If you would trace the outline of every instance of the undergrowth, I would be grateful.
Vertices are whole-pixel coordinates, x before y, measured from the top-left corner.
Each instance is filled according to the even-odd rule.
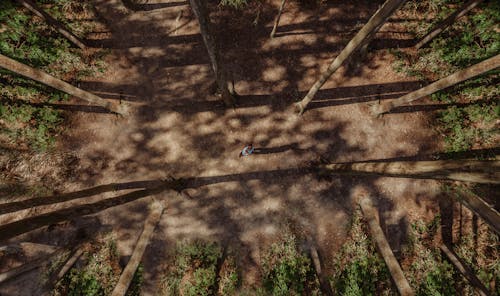
[[[175,262],[171,265],[167,275],[163,280],[162,295],[233,295],[239,285],[239,277],[235,259],[233,255],[225,253],[221,247],[217,244],[197,240],[190,242],[187,241],[178,243],[175,252]]]
[[[72,296],[101,296],[110,295],[117,283],[121,273],[123,271],[119,264],[119,255],[117,251],[115,240],[109,236],[105,237],[100,245],[95,244],[86,251],[71,270],[57,283],[55,288],[52,293],[53,296],[65,295]],[[143,280],[143,267],[141,263],[136,271],[134,275],[131,283],[125,295],[130,296],[139,296]]]
[[[104,71],[104,64],[101,59],[102,53],[85,56],[80,49],[72,48],[68,41],[43,21],[21,6],[15,0],[0,1],[0,53],[32,67],[42,70],[54,76],[72,83],[85,76],[94,75]],[[61,131],[64,118],[62,112],[54,108],[54,104],[68,99],[68,95],[46,86],[3,69],[0,69],[0,142],[21,147],[29,147],[38,151],[42,151],[54,146],[56,137]],[[76,33],[84,34],[93,26],[84,22],[78,22],[78,16],[85,16],[90,14],[90,6],[85,2],[73,0],[46,0],[37,2],[41,8],[63,23]],[[72,21],[68,21],[68,17],[72,17]]]
[[[296,237],[290,233],[285,233],[277,242],[273,243],[263,256],[261,264],[262,268],[262,277],[264,289],[271,295],[319,295],[319,285],[317,281],[311,261],[307,253],[299,247]]]
[[[408,277],[410,285],[415,289],[416,295],[455,295],[457,290],[455,286],[455,277],[457,276],[452,266],[443,258],[439,249],[432,243],[437,232],[441,220],[439,215],[426,224],[421,220],[413,222],[408,231],[409,241],[408,245],[403,249],[404,264],[401,265],[407,268],[404,272]]]
[[[340,295],[347,295],[351,296],[360,295],[394,295],[391,286],[389,273],[384,261],[378,254],[373,244],[367,235],[368,230],[361,219],[361,214],[360,210],[356,210],[353,214],[348,237],[341,249],[334,259],[335,270],[331,280],[332,288]]]
[[[415,56],[400,50],[393,51],[398,60],[394,64],[395,70],[422,80],[434,81],[496,55],[500,52],[500,34],[497,27],[500,22],[500,1],[485,1],[475,9],[457,21],[433,40],[427,48],[421,48]],[[500,108],[498,99],[500,92],[499,82],[500,71],[494,70],[486,74],[433,94],[432,100],[449,104],[444,110],[438,112],[438,130],[444,137],[446,150],[450,152],[457,152],[469,150],[473,148],[482,148],[490,146],[494,141],[498,140],[498,121],[500,117]],[[409,1],[404,7],[407,15],[427,13],[434,16],[432,25],[426,20],[411,24],[407,22],[407,28],[413,32],[418,39],[423,36],[436,24],[457,9],[465,1],[435,0]]]

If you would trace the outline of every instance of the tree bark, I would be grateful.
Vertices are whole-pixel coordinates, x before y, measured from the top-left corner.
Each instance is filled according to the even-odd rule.
[[[91,93],[70,85],[70,84],[52,76],[44,72],[21,63],[0,54],[0,67],[1,67],[20,75],[34,80],[56,89],[60,90],[74,96],[117,113],[123,114],[126,112],[117,105],[107,101]]]
[[[462,203],[473,212],[477,214],[482,219],[500,236],[500,215],[495,209],[490,206],[482,199],[478,196],[471,192],[466,192],[462,190],[454,190],[458,195],[456,199],[461,203]]]
[[[377,116],[388,112],[394,108],[419,99],[459,83],[500,67],[500,54],[486,60],[450,75],[413,92],[407,94],[397,99],[386,101],[380,104],[373,105],[373,114]]]
[[[318,252],[314,245],[313,244],[311,239],[309,243],[309,248],[311,259],[312,259],[314,268],[320,284],[320,288],[323,294],[327,296],[335,295],[334,294],[326,275],[322,270],[321,263],[320,261]]]
[[[370,232],[379,252],[382,256],[388,268],[400,294],[404,296],[409,295],[414,295],[414,293],[405,277],[401,268],[393,253],[387,240],[377,220],[377,216],[376,211],[373,207],[369,197],[366,197],[361,200],[360,205],[364,216],[368,222]]]
[[[124,296],[128,289],[133,278],[134,274],[140,263],[145,250],[151,238],[155,228],[159,222],[162,215],[164,209],[164,205],[160,202],[153,203],[151,212],[145,223],[143,230],[141,234],[135,247],[131,257],[127,265],[121,275],[118,282],[113,291],[111,295],[114,296]]]
[[[350,56],[359,48],[363,45],[366,38],[375,33],[381,26],[406,0],[387,0],[384,4],[370,19],[341,52],[329,66],[326,71],[321,74],[320,77],[311,88],[305,97],[301,101],[295,104],[300,114],[303,113],[306,107],[314,97],[319,90],[325,83],[331,75],[335,73]]]
[[[109,208],[124,204],[130,202],[152,195],[158,194],[171,188],[167,185],[162,185],[154,188],[134,191],[123,195],[98,201],[93,203],[80,205],[54,211],[44,214],[16,221],[6,224],[0,226],[0,242],[1,242],[16,236],[45,226],[57,223],[78,217],[94,214]]]
[[[229,83],[226,72],[222,67],[220,56],[216,45],[216,41],[213,34],[212,34],[209,16],[204,0],[189,0],[192,9],[198,20],[200,31],[210,59],[212,68],[216,77],[217,86],[223,101],[227,106],[234,106],[234,99],[230,90],[229,89]]]
[[[415,49],[417,50],[429,43],[431,41],[459,18],[463,16],[484,0],[470,0],[462,5],[460,8],[436,26],[427,34],[415,45]]]
[[[490,184],[500,184],[500,160],[483,161],[477,160],[438,160],[436,161],[394,161],[390,162],[374,161],[351,163],[328,164],[319,166],[320,172],[324,174],[372,175],[409,178],[428,179],[451,180]]]
[[[85,49],[86,47],[80,39],[64,27],[60,22],[56,20],[44,11],[39,7],[33,1],[29,0],[16,0],[21,4],[37,16],[41,18],[48,24],[51,26],[68,40],[73,44],[82,49]]]
[[[479,295],[483,296],[487,296],[491,295],[491,294],[481,281],[477,278],[472,269],[462,262],[458,256],[444,244],[441,244],[440,247],[441,251],[445,254],[454,267],[463,275],[465,279],[467,279],[470,284],[475,288]]]
[[[280,18],[282,14],[282,12],[284,8],[286,0],[282,0],[277,16],[276,16],[273,28],[270,34],[270,38],[274,38],[277,28],[279,24]]]

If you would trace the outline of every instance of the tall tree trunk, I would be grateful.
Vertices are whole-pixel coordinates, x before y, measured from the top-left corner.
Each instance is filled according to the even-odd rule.
[[[226,72],[222,67],[220,56],[217,47],[213,32],[211,30],[210,21],[206,5],[204,0],[189,0],[192,9],[198,20],[200,30],[205,46],[206,46],[211,63],[212,69],[215,73],[217,86],[222,98],[222,99],[227,106],[234,106],[234,99],[230,90],[229,89],[229,83]]]
[[[427,34],[415,45],[415,49],[419,49],[427,44],[431,41],[459,18],[463,16],[468,12],[478,5],[478,4],[484,0],[470,0],[462,5],[460,8],[436,26]]]
[[[160,186],[148,189],[134,191],[123,195],[102,200],[92,203],[79,205],[54,211],[1,225],[0,226],[0,242],[4,241],[21,234],[34,230],[38,228],[68,220],[77,217],[94,214],[109,208],[117,206],[146,197],[152,195],[158,194],[169,189],[169,185],[165,184],[164,186]]]
[[[396,99],[378,104],[373,106],[373,114],[377,116],[388,112],[394,108],[419,99],[426,96],[464,81],[500,67],[500,54],[499,54],[484,61],[454,73],[427,86]]]
[[[455,189],[457,196],[457,200],[462,203],[474,213],[476,213],[482,219],[500,236],[500,215],[494,208],[490,206],[482,199],[480,197],[469,191]]]
[[[277,28],[279,24],[280,18],[282,14],[282,12],[284,8],[286,0],[282,0],[278,13],[275,19],[274,25],[271,34],[270,32],[270,37],[273,38],[274,38]]]
[[[44,72],[18,62],[0,54],[0,67],[1,67],[20,75],[34,80],[79,98],[117,113],[124,114],[125,110],[121,110],[120,106],[105,100],[91,93],[75,87],[67,83]]]
[[[34,1],[28,0],[16,0],[21,4],[33,13],[44,20],[57,31],[72,43],[81,49],[85,49],[86,47],[80,39],[64,27],[60,22],[56,20],[36,5]]]
[[[382,256],[388,268],[400,294],[404,296],[409,295],[414,295],[414,293],[405,277],[401,268],[393,253],[387,240],[377,220],[377,216],[376,211],[373,207],[369,197],[365,197],[361,200],[360,204],[363,214],[367,221],[369,226],[371,235],[376,245],[379,252]]]
[[[163,203],[159,202],[154,202],[152,206],[151,212],[145,223],[143,230],[138,240],[131,257],[128,263],[122,273],[117,284],[114,289],[111,295],[114,296],[124,296],[128,289],[136,271],[142,259],[145,250],[153,234],[155,228],[159,222],[163,212],[164,208]]]
[[[350,56],[359,48],[364,44],[365,38],[369,37],[373,33],[382,26],[381,25],[407,0],[387,0],[384,4],[370,19],[348,44],[329,66],[326,71],[321,74],[319,79],[311,88],[305,97],[299,102],[295,104],[298,109],[300,115],[303,113],[306,107],[314,97],[315,95],[328,79],[331,75],[335,73]]]
[[[434,161],[394,161],[390,162],[374,161],[351,163],[328,164],[319,166],[320,173],[325,174],[371,175],[409,178],[428,179],[451,180],[490,184],[500,184],[500,160],[438,160]]]
[[[484,285],[477,277],[474,273],[472,269],[465,264],[456,254],[445,245],[441,243],[440,247],[441,251],[446,255],[449,260],[453,265],[468,281],[471,285],[475,288],[479,295],[484,296],[488,296],[492,295]]]
[[[324,295],[328,296],[335,295],[333,291],[326,275],[322,269],[322,265],[319,256],[318,252],[312,241],[313,240],[309,240],[309,248],[310,254],[316,274],[320,284],[320,289]]]

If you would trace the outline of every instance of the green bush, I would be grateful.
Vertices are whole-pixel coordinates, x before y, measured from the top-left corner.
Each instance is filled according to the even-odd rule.
[[[361,213],[357,209],[353,214],[348,238],[342,247],[335,259],[334,265],[336,268],[331,281],[334,289],[341,295],[348,295],[352,296],[389,294],[391,293],[389,278],[389,273],[383,259],[379,256],[372,243],[366,234],[366,230],[361,220]]]
[[[245,0],[221,0],[220,3],[220,5],[224,6],[228,6],[232,7],[236,9],[241,9],[247,5],[249,1]]]
[[[287,234],[278,242],[273,244],[263,258],[262,264],[263,274],[263,284],[265,289],[273,295],[302,295],[307,286],[316,286],[317,290],[317,283],[314,282],[315,276],[309,257],[298,248],[295,236]]]
[[[192,242],[182,242],[177,245],[175,253],[175,262],[170,268],[167,276],[164,280],[164,295],[213,295],[217,294],[226,295],[232,295],[237,289],[239,282],[239,278],[234,258],[229,255],[222,258],[223,253],[221,247],[217,244],[197,240]]]

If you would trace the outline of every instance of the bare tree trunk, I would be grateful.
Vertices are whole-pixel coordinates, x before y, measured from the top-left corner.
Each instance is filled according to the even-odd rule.
[[[270,38],[274,38],[277,28],[279,24],[280,18],[286,2],[286,0],[282,0],[278,13],[275,19],[274,25],[272,31],[270,35]]]
[[[117,105],[107,101],[91,93],[70,85],[70,84],[52,76],[44,72],[21,63],[0,54],[0,67],[4,68],[17,74],[21,75],[39,82],[51,87],[62,91],[79,98],[117,113],[124,114],[125,111],[123,110]]]
[[[320,261],[318,252],[314,245],[313,244],[311,239],[309,243],[310,255],[312,259],[314,268],[320,284],[320,288],[323,294],[327,296],[334,295],[326,274],[322,271],[321,263]]]
[[[124,296],[128,289],[133,278],[134,274],[140,263],[145,250],[151,238],[155,228],[159,222],[163,212],[164,206],[162,202],[154,202],[152,205],[152,209],[150,214],[146,221],[142,232],[138,240],[131,257],[127,265],[123,271],[116,286],[115,287],[111,295],[114,296]]]
[[[33,1],[29,0],[16,0],[21,4],[33,13],[44,20],[57,31],[72,43],[81,49],[85,49],[86,47],[80,39],[64,27],[60,22],[56,20],[44,11],[39,7]]]
[[[405,277],[401,268],[393,253],[387,240],[377,220],[377,216],[376,211],[373,207],[369,197],[365,197],[361,200],[360,204],[363,214],[367,220],[370,230],[371,235],[376,245],[379,252],[382,256],[388,268],[400,294],[404,296],[409,295],[414,295],[414,293]]]
[[[315,95],[328,79],[331,75],[335,73],[350,56],[359,48],[364,44],[365,39],[381,27],[381,25],[407,0],[387,0],[384,4],[370,19],[364,26],[346,46],[342,51],[329,66],[326,71],[321,74],[320,77],[311,88],[307,94],[302,100],[296,104],[299,114],[303,113],[306,107],[314,97]]]
[[[223,101],[228,106],[234,106],[234,99],[230,90],[229,89],[229,83],[226,72],[222,67],[219,53],[217,49],[216,42],[210,26],[210,21],[204,0],[189,0],[192,9],[198,20],[200,31],[210,59],[212,68],[216,77],[216,82]]]
[[[480,280],[476,276],[471,268],[466,265],[455,255],[453,251],[449,249],[446,245],[442,244],[441,243],[440,248],[442,251],[453,265],[468,281],[471,285],[475,288],[479,295],[483,296],[487,296],[491,295],[491,294]]]
[[[373,114],[378,116],[389,111],[394,108],[419,99],[426,96],[464,81],[500,67],[500,54],[499,54],[484,61],[454,73],[420,89],[393,100],[384,102],[373,106]]]
[[[478,196],[471,192],[466,192],[462,190],[454,190],[458,195],[457,200],[462,203],[484,220],[499,236],[500,234],[500,215],[495,209],[490,206],[482,199]]]
[[[109,208],[124,204],[133,201],[152,195],[158,194],[172,188],[167,184],[164,185],[148,189],[134,191],[129,193],[95,202],[62,209],[35,216],[1,225],[0,226],[0,242],[1,242],[16,236],[36,229],[42,227],[71,219],[77,217],[94,214]]]
[[[451,180],[491,184],[500,184],[500,160],[483,161],[477,160],[438,160],[436,161],[394,161],[390,162],[374,161],[351,163],[328,164],[319,166],[320,172],[324,174],[372,175],[410,178]]]
[[[417,50],[429,43],[432,40],[442,32],[449,26],[454,23],[457,19],[463,16],[484,0],[470,0],[462,5],[458,10],[453,13],[447,18],[440,23],[435,27],[427,34],[415,45],[415,49]]]

